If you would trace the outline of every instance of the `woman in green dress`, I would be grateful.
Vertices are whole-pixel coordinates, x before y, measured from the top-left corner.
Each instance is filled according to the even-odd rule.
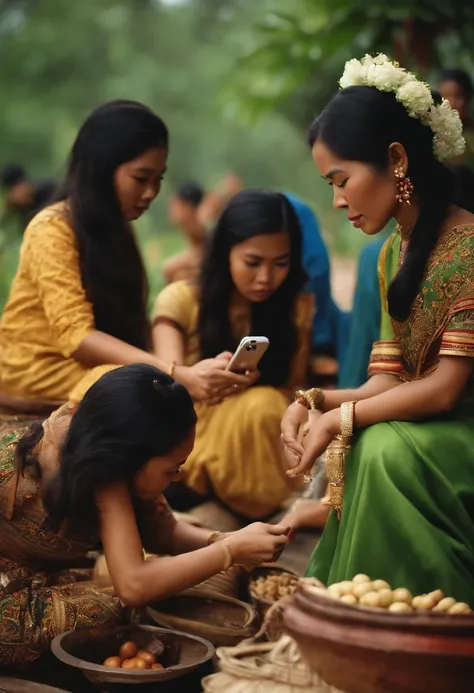
[[[383,56],[348,62],[341,84],[342,88],[311,126],[310,139],[315,164],[334,189],[334,206],[344,210],[352,223],[368,235],[376,235],[394,216],[399,228],[384,245],[378,262],[383,312],[381,338],[373,347],[368,381],[358,389],[324,392],[315,390],[300,394],[282,419],[282,436],[292,477],[310,470],[315,459],[328,448],[327,463],[333,509],[321,539],[310,560],[306,573],[329,584],[365,573],[422,594],[439,587],[452,597],[474,605],[474,402],[473,398],[474,342],[474,215],[453,204],[452,174],[439,160],[458,154],[463,146],[459,116],[446,104],[436,105],[427,87]],[[345,479],[341,482],[333,473],[338,460],[345,458]],[[308,431],[302,447],[298,433],[304,426]]]

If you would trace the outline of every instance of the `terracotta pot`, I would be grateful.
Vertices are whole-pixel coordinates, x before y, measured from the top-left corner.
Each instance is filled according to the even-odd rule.
[[[404,614],[391,613],[381,609],[373,609],[347,605],[335,599],[310,594],[299,588],[284,613],[284,628],[297,642],[303,654],[314,670],[328,683],[349,693],[471,693],[474,689],[474,615],[453,616],[434,612],[416,612]]]

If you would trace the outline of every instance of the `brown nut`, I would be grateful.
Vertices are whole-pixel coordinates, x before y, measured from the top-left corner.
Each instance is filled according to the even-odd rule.
[[[388,608],[393,602],[393,595],[392,590],[388,588],[389,589],[383,589],[378,592],[379,604],[380,608]]]
[[[354,596],[360,600],[362,596],[366,594],[374,591],[373,585],[370,581],[369,583],[360,583],[354,586],[353,591]]]
[[[354,585],[359,584],[367,583],[371,582],[370,577],[364,574],[359,574],[354,577],[352,581]]]
[[[466,603],[459,602],[454,605],[448,610],[448,614],[453,615],[460,615],[471,614],[472,612],[468,604]]]
[[[395,603],[399,602],[403,602],[411,605],[412,600],[412,596],[408,589],[402,588],[397,589],[393,590],[393,599]]]
[[[445,596],[443,592],[439,589],[432,592],[428,593],[427,597],[429,597],[434,601],[435,605],[439,603]]]
[[[353,585],[351,581],[345,580],[347,581],[342,581],[339,585],[341,596],[347,594],[352,594],[353,592]]]
[[[356,605],[359,603],[358,602],[355,596],[351,594],[347,594],[340,597],[340,601],[346,604],[352,605]]]
[[[437,611],[446,612],[456,604],[456,600],[453,598],[449,597],[445,597],[434,607],[433,611]]]
[[[379,607],[380,605],[378,592],[372,591],[362,595],[359,600],[359,604],[363,606],[372,607]]]
[[[394,603],[390,605],[388,610],[391,612],[398,613],[406,613],[411,612],[413,611],[412,606],[405,602],[394,602]]]

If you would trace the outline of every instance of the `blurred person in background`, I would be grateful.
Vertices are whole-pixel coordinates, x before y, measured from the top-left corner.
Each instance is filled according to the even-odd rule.
[[[350,314],[341,310],[334,301],[331,291],[330,263],[328,251],[322,236],[316,215],[310,207],[294,194],[284,193],[294,209],[298,218],[302,234],[302,262],[309,279],[307,288],[314,295],[316,308],[312,328],[312,350],[314,356],[312,360],[312,372],[315,377],[336,377],[346,359],[347,343],[350,321]]]
[[[213,227],[227,203],[237,194],[244,189],[244,181],[235,173],[230,173],[214,188],[207,191],[204,196],[198,210],[198,217],[202,224],[208,229]]]
[[[221,386],[209,372],[209,383],[214,388],[207,398],[195,398],[198,417],[195,446],[183,469],[183,478],[191,500],[216,498],[245,521],[269,516],[288,498],[294,486],[288,480],[280,442],[280,420],[287,406],[289,388],[302,386],[307,377],[314,306],[312,294],[303,293],[307,278],[301,263],[301,231],[295,211],[285,196],[271,191],[247,189],[234,196],[222,213],[211,236],[199,281],[181,281],[167,286],[158,296],[155,307],[153,333],[156,356],[177,366],[197,364],[222,353],[222,369],[226,368],[229,352],[234,352],[242,338],[249,335],[266,336],[271,344],[254,372],[248,375],[253,381],[244,387]],[[183,503],[179,509],[185,509],[184,500],[176,497],[169,499],[172,505]]]
[[[439,92],[442,98],[447,99],[453,109],[457,110],[461,119],[463,126],[463,132],[466,142],[466,149],[463,155],[453,159],[451,163],[465,163],[474,169],[474,126],[470,110],[474,89],[473,83],[469,75],[462,69],[454,68],[452,69],[446,69],[442,72],[439,84]]]
[[[170,283],[183,279],[189,279],[199,274],[203,257],[206,231],[206,227],[199,217],[199,208],[205,196],[205,191],[199,184],[190,181],[182,184],[171,197],[169,203],[169,219],[172,225],[180,229],[187,240],[187,248],[178,254],[168,259],[163,266],[163,273],[166,283]]]
[[[23,166],[17,163],[8,163],[0,170],[0,183],[4,196],[4,210],[0,222],[0,226],[12,216],[17,218],[21,226],[22,233],[27,225],[35,215],[51,201],[56,188],[56,182],[49,180],[30,180]]]
[[[90,386],[107,370],[136,362],[147,363],[167,372],[171,366],[151,353],[151,330],[147,310],[148,283],[142,259],[131,223],[144,214],[159,193],[168,158],[168,131],[162,120],[143,104],[127,101],[116,101],[101,106],[87,118],[74,143],[64,184],[58,194],[59,201],[43,210],[31,221],[24,236],[18,269],[0,323],[0,394],[14,407],[26,407],[40,403],[57,404],[66,401],[79,401]],[[208,391],[209,370],[221,382],[232,385],[248,384],[247,376],[221,372],[212,359],[193,368],[174,368],[175,378],[187,386],[194,398],[204,397]],[[189,372],[193,373],[192,382],[186,379]]]

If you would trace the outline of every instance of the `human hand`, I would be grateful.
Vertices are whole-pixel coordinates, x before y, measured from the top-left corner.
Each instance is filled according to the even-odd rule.
[[[192,398],[196,401],[205,401],[209,403],[215,403],[237,392],[254,384],[259,376],[258,370],[242,374],[225,370],[232,356],[231,352],[225,352],[214,358],[203,360],[190,367],[181,366],[175,368],[175,378],[187,388]]]
[[[321,416],[321,412],[313,410],[309,410],[303,405],[297,402],[293,402],[286,411],[281,422],[281,439],[283,446],[286,459],[290,468],[294,467],[299,463],[304,452],[301,440],[307,434],[309,427],[317,416]]]
[[[289,541],[288,535],[291,531],[291,527],[279,525],[271,525],[259,522],[255,522],[240,530],[228,534],[226,540],[230,547],[235,564],[252,565],[256,565],[268,562],[275,562]]]
[[[205,196],[198,208],[197,213],[198,220],[205,226],[215,223],[215,222],[221,213],[226,203],[226,198],[219,190],[210,190]]]
[[[314,419],[304,440],[304,446],[303,453],[298,463],[286,472],[289,477],[293,478],[310,471],[318,458],[324,453],[331,442],[340,432],[340,409],[335,409]]]

